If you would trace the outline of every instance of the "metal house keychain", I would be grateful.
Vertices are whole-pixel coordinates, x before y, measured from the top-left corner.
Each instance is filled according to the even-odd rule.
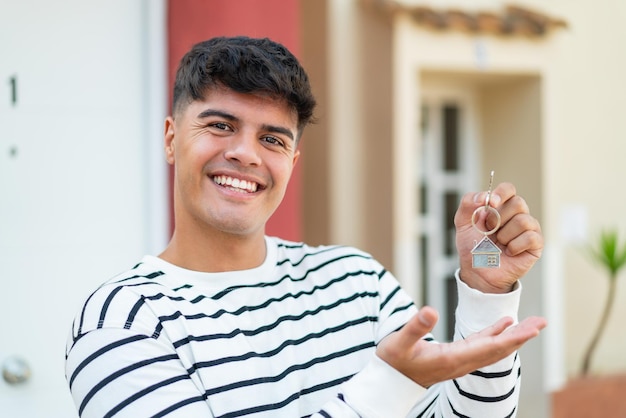
[[[501,222],[501,217],[498,211],[489,205],[494,174],[491,170],[489,186],[484,206],[476,209],[473,213],[471,218],[472,226],[484,236],[482,240],[477,243],[471,251],[472,255],[472,268],[500,268],[500,257],[501,251],[493,241],[487,237],[494,233],[499,229]],[[492,213],[496,216],[497,220],[496,226],[492,229],[487,231],[482,231],[476,224],[476,220],[481,210],[488,211]]]

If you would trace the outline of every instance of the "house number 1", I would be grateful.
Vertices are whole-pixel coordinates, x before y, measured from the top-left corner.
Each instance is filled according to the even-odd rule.
[[[13,106],[16,106],[17,102],[17,76],[13,76],[9,78],[10,90],[10,101]]]

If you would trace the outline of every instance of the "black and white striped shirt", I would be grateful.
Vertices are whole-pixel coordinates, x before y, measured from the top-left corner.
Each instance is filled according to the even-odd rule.
[[[66,375],[75,402],[81,417],[308,417],[384,417],[405,416],[420,417],[514,417],[519,389],[519,360],[516,354],[478,372],[425,390],[374,356],[376,344],[388,334],[400,328],[417,310],[394,277],[369,255],[347,246],[312,247],[268,237],[266,261],[256,269],[218,273],[188,271],[148,255],[136,267],[106,282],[89,297],[75,319],[67,344]],[[457,335],[468,335],[507,315],[515,317],[519,299],[519,289],[507,295],[485,295],[468,288],[458,280],[460,296],[457,325]]]

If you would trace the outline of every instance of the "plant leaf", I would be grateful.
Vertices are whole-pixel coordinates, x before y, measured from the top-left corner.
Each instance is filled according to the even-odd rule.
[[[599,263],[609,271],[609,276],[611,280],[615,279],[622,268],[626,266],[626,246],[619,248],[619,242],[617,230],[611,229],[602,232],[600,236],[599,245],[597,249],[591,248],[591,254]]]

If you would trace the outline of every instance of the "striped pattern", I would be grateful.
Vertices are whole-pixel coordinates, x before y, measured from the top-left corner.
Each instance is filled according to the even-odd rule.
[[[401,327],[417,309],[390,273],[368,255],[349,247],[311,247],[267,237],[268,256],[264,265],[252,270],[222,273],[202,273],[185,270],[148,255],[137,266],[105,283],[90,296],[74,320],[67,347],[66,375],[73,397],[81,417],[144,416],[193,417],[300,417],[313,415],[321,417],[358,417],[359,405],[349,404],[343,384],[370,363],[377,343],[388,334]],[[411,416],[511,416],[516,404],[519,362],[515,357],[508,360],[508,369],[483,371],[432,388],[413,411]],[[393,404],[394,388],[380,388],[381,402]],[[497,405],[496,411],[509,411],[499,415],[477,414],[487,404]]]

